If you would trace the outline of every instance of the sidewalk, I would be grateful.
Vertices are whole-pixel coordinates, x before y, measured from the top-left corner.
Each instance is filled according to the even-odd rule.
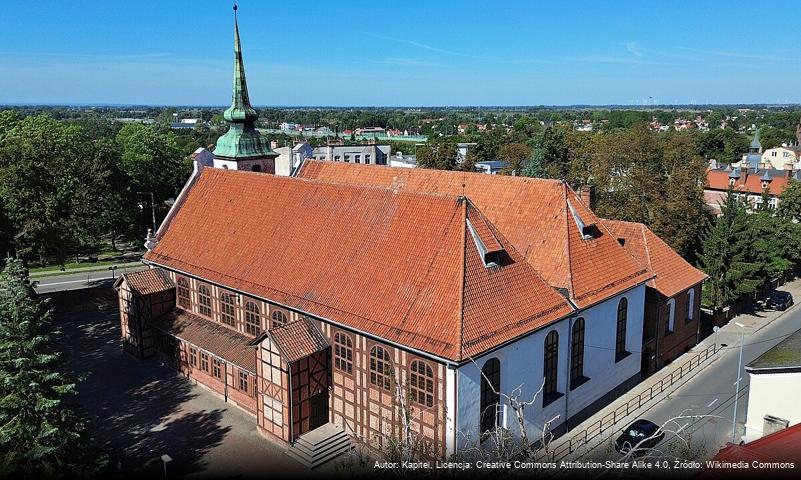
[[[549,448],[551,455],[557,461],[563,458],[570,458],[592,450],[608,440],[612,436],[656,405],[681,387],[720,358],[721,347],[728,349],[739,344],[742,331],[734,322],[742,323],[746,338],[761,330],[778,318],[795,309],[795,305],[783,312],[777,311],[761,311],[754,314],[741,314],[674,361],[646,379],[561,437],[554,439]],[[778,288],[792,294],[794,299],[801,299],[801,279],[797,279]]]
[[[45,277],[78,273],[100,271],[108,271],[112,266],[120,269],[134,267],[143,265],[142,261],[135,261],[133,262],[129,262],[101,265],[97,265],[61,270],[57,269],[31,272],[30,277],[32,278],[41,277]]]

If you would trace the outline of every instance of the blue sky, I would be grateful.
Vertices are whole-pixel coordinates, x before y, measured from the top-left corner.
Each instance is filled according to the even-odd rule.
[[[638,1],[419,1],[276,2],[240,0],[239,19],[251,99],[255,105],[500,105],[641,104],[650,101],[665,103],[801,103],[801,29],[794,26],[799,4],[791,1],[708,1],[664,2]],[[4,0],[0,22],[0,103],[106,103],[223,105],[230,101],[233,24],[231,3],[223,0],[134,0],[30,1]]]

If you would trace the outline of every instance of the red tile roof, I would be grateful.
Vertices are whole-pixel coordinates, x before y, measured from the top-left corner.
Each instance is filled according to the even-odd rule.
[[[245,172],[206,168],[192,184],[168,225],[159,232],[158,244],[144,257],[147,261],[273,301],[346,326],[406,346],[459,362],[569,315],[574,309],[537,274],[490,222],[485,222],[509,257],[502,266],[485,267],[467,227],[467,220],[486,221],[481,212],[463,198],[449,195],[426,195]]]
[[[578,306],[586,307],[615,295],[650,278],[652,274],[619,245],[593,213],[582,204],[577,194],[561,181],[425,169],[404,169],[382,166],[349,164],[308,160],[304,164],[298,176],[342,183],[390,187],[398,191],[409,191],[466,195],[542,276],[553,287],[564,289]],[[569,202],[585,225],[597,225],[599,235],[584,239],[570,212]]]
[[[250,339],[244,335],[234,331],[215,322],[208,320],[181,309],[175,309],[159,317],[151,323],[153,327],[180,338],[251,372],[256,372],[256,356],[255,349],[249,345]]]
[[[751,442],[741,445],[728,444],[713,457],[712,461],[725,462],[765,462],[769,463],[794,462],[797,468],[801,461],[801,424],[797,424],[787,428],[762,437]],[[709,469],[715,473],[730,474],[736,471],[731,469],[714,467]],[[775,469],[761,469],[760,472],[769,473],[775,473]],[[787,469],[783,471],[790,473]]]
[[[118,288],[119,284],[124,280],[131,290],[140,295],[145,295],[170,290],[175,287],[172,281],[163,270],[157,268],[122,274],[114,284],[115,288]]]
[[[738,179],[736,180],[734,188],[737,191],[755,194],[762,194],[763,190],[761,178],[761,174],[748,173],[744,170],[742,170]],[[729,172],[722,170],[716,170],[708,169],[707,172],[705,188],[714,190],[725,191],[729,188]],[[784,191],[788,181],[788,177],[779,176],[775,176],[769,184],[769,192],[771,195],[778,196]]]
[[[624,247],[636,258],[656,274],[656,277],[649,281],[648,285],[660,292],[663,296],[671,297],[703,281],[708,275],[694,267],[686,261],[668,245],[645,225],[640,223],[603,219],[603,221],[615,237],[625,239]]]
[[[312,322],[304,318],[302,318],[293,322],[270,329],[266,334],[274,341],[285,360],[290,363],[297,361],[314,353],[328,348],[330,344],[320,330]]]

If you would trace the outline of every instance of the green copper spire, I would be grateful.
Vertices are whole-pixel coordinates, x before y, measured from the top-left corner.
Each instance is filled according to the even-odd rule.
[[[234,40],[234,70],[231,106],[224,113],[225,120],[229,122],[229,130],[218,139],[214,153],[216,157],[232,159],[275,158],[278,154],[271,150],[267,139],[261,136],[255,128],[255,123],[259,116],[250,103],[244,68],[237,17],[237,6],[234,4],[235,35]]]

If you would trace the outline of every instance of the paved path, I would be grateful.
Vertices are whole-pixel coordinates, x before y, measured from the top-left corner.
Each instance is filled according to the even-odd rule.
[[[568,457],[586,460],[603,460],[621,458],[613,449],[614,440],[624,428],[637,418],[646,418],[660,425],[679,415],[703,417],[695,419],[683,419],[671,424],[671,428],[681,432],[681,436],[689,441],[689,448],[680,441],[664,442],[659,448],[667,448],[670,454],[686,459],[706,459],[712,456],[731,439],[734,402],[742,330],[734,322],[744,324],[743,366],[751,361],[801,327],[801,309],[795,306],[785,312],[767,311],[738,316],[687,353],[572,430],[574,435],[586,428],[679,368],[693,355],[712,345],[717,345],[718,353],[708,361],[658,398],[622,419],[588,445]],[[744,369],[740,369],[741,374],[737,418],[736,442],[740,441],[745,421],[749,378]],[[801,298],[801,279],[779,288],[791,292],[796,300]],[[572,435],[568,434],[554,442],[554,449]]]

